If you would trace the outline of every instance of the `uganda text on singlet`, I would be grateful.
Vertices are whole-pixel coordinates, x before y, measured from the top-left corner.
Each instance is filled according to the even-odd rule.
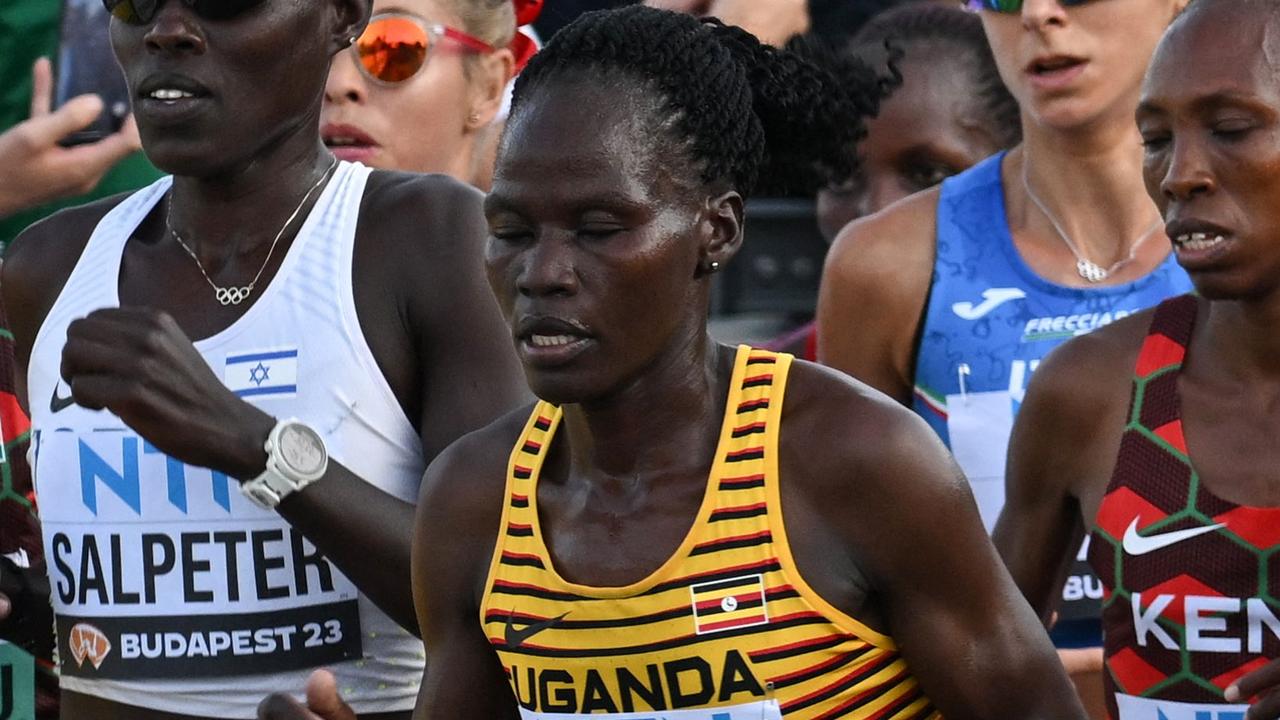
[[[680,548],[653,575],[629,587],[600,588],[569,583],[556,574],[539,528],[536,497],[539,472],[562,416],[558,407],[538,404],[513,452],[509,467],[505,509],[479,619],[508,676],[524,720],[587,718],[694,720],[757,720],[843,718],[900,720],[939,717],[890,640],[820,599],[798,573],[784,531],[779,500],[778,455],[779,425],[790,357],[744,347],[738,350],[719,446],[700,511]]]
[[[276,513],[258,509],[242,496],[234,479],[166,457],[109,412],[91,412],[73,404],[59,369],[68,323],[97,309],[117,306],[122,253],[129,237],[169,189],[168,177],[126,199],[102,219],[36,337],[29,368],[28,393],[33,423],[32,455],[55,610],[62,684],[68,690],[166,712],[249,719],[266,693],[301,690],[312,667],[333,667],[342,695],[360,712],[404,711],[413,707],[423,666],[422,645],[357,593],[355,586]],[[414,502],[424,463],[419,439],[378,369],[357,323],[352,286],[352,254],[359,209],[369,169],[346,163],[340,164],[290,247],[277,274],[245,314],[225,330],[194,345],[228,389],[277,418],[297,416],[322,434],[332,457],[387,493]]]
[[[1231,683],[1280,655],[1280,508],[1247,507],[1220,498],[1202,483],[1189,453],[1183,429],[1178,383],[1195,322],[1198,299],[1184,295],[1159,305],[1137,362],[1130,413],[1114,473],[1096,516],[1089,559],[1107,588],[1103,611],[1107,698],[1112,719],[1122,720],[1243,720],[1248,706],[1227,704],[1222,693]]]

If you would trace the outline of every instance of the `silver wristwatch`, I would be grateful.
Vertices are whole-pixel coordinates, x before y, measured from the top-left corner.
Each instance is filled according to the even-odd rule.
[[[266,469],[258,476],[241,484],[241,492],[259,507],[270,510],[275,508],[284,498],[321,478],[327,470],[328,456],[322,437],[313,429],[295,418],[277,422],[264,445],[267,455]]]

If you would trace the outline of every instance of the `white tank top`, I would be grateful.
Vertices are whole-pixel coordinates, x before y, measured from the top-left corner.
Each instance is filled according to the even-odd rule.
[[[411,710],[425,665],[422,644],[382,613],[276,513],[258,509],[239,493],[236,480],[165,457],[112,414],[59,403],[70,394],[58,374],[68,323],[99,308],[119,307],[118,279],[125,242],[172,185],[167,177],[127,198],[102,219],[36,337],[28,373],[28,394],[33,426],[31,453],[56,616],[62,685],[69,690],[160,711],[225,718],[254,718],[256,705],[271,691],[301,691],[310,668],[332,667],[344,698],[360,713]],[[313,208],[274,277],[253,306],[227,329],[194,344],[218,377],[233,391],[275,417],[297,416],[323,434],[331,456],[379,489],[413,503],[425,464],[417,435],[378,368],[357,322],[352,283],[352,255],[360,204],[370,169],[342,162]]]

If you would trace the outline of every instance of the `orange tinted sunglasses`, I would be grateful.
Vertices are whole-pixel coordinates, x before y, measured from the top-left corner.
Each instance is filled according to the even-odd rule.
[[[357,65],[365,76],[376,83],[392,85],[409,80],[426,65],[433,47],[443,39],[453,40],[469,51],[480,53],[494,52],[495,48],[481,40],[464,32],[439,24],[429,24],[419,17],[404,13],[386,13],[373,16],[365,30],[352,46]]]

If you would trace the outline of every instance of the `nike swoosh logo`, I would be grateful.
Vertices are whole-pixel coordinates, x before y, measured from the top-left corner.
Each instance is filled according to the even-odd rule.
[[[1026,294],[1023,290],[1015,288],[991,288],[983,292],[983,302],[977,305],[970,302],[957,302],[951,308],[956,315],[965,320],[978,320],[989,314],[1001,305],[1011,301],[1025,298]]]
[[[504,639],[508,649],[517,649],[532,637],[560,623],[569,613],[567,612],[560,616],[535,623],[530,624],[518,630],[514,627],[512,614],[508,614],[504,631]]]
[[[1221,523],[1210,526],[1192,528],[1147,536],[1138,535],[1138,528],[1139,518],[1134,518],[1124,534],[1122,543],[1124,551],[1131,556],[1139,556],[1148,554],[1214,531],[1225,526]]]
[[[59,396],[59,387],[61,384],[60,382],[55,384],[50,402],[50,409],[51,413],[56,414],[69,407],[75,404],[74,398],[69,395],[65,398]]]

